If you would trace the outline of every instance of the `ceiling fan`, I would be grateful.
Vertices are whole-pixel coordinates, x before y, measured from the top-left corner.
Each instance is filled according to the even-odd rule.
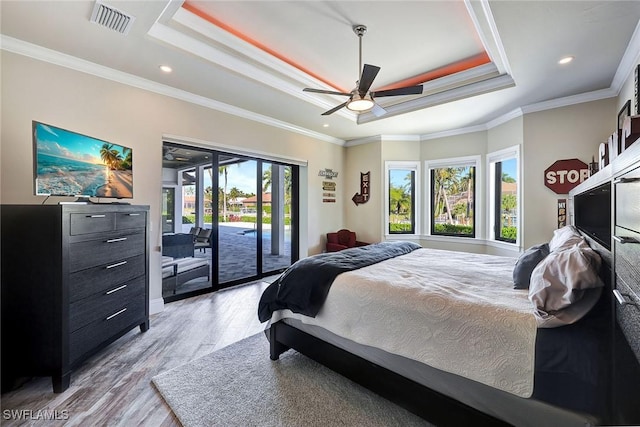
[[[374,98],[380,97],[406,95],[422,94],[423,90],[422,85],[402,87],[398,88],[378,91],[369,91],[374,80],[380,70],[377,66],[366,64],[362,67],[362,37],[367,32],[367,27],[363,25],[354,25],[353,30],[359,39],[359,70],[362,70],[355,87],[350,93],[308,88],[304,88],[303,91],[317,93],[346,96],[350,97],[347,101],[323,113],[322,115],[329,115],[344,107],[350,110],[358,112],[365,112],[371,110],[377,116],[381,116],[386,113],[386,110],[374,102]]]

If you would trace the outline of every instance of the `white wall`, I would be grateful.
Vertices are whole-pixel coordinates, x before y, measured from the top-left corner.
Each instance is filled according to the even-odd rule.
[[[218,144],[308,161],[308,168],[301,168],[301,256],[321,252],[324,248],[324,235],[343,223],[343,203],[341,198],[329,207],[321,203],[321,189],[316,178],[319,169],[330,168],[344,172],[343,147],[178,100],[19,55],[2,51],[1,92],[2,96],[0,156],[0,202],[6,204],[41,204],[45,197],[33,195],[33,158],[31,128],[32,120],[40,121],[105,140],[131,147],[134,154],[134,198],[131,203],[150,205],[151,232],[150,283],[152,300],[161,297],[160,256],[161,231],[159,227],[161,208],[162,167],[161,163],[163,135],[174,135],[195,139],[213,147]],[[47,204],[70,199],[50,198]]]
[[[557,228],[557,199],[569,197],[557,194],[544,185],[544,170],[557,160],[577,158],[586,163],[590,162],[593,156],[597,156],[599,144],[605,141],[614,130],[616,118],[615,106],[616,102],[615,98],[601,100],[528,114],[524,115],[524,135],[522,180],[523,184],[523,226],[522,235],[525,248],[538,243],[549,241],[552,236],[553,230]]]
[[[343,200],[345,218],[344,227],[356,232],[357,240],[368,242],[379,242],[383,240],[382,225],[384,214],[384,202],[383,197],[384,191],[384,169],[382,160],[382,142],[378,141],[365,144],[348,147],[345,152],[345,169],[342,181],[344,189]],[[360,174],[370,172],[370,199],[365,203],[357,205],[352,201],[353,196],[360,191]]]

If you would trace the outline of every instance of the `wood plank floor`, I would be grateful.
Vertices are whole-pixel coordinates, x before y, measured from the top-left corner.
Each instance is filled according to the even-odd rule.
[[[257,282],[250,284],[167,304],[164,311],[150,317],[151,327],[146,333],[142,333],[136,328],[87,361],[72,374],[71,385],[65,392],[58,394],[52,392],[51,378],[35,378],[18,389],[1,396],[2,412],[0,422],[3,426],[166,426],[180,426],[179,422],[151,383],[151,377],[264,330],[264,324],[260,324],[257,318],[257,306],[260,296],[269,283]],[[25,419],[23,410],[28,412],[26,418],[36,418],[39,411],[49,411],[63,417],[66,411],[69,419],[53,421]]]

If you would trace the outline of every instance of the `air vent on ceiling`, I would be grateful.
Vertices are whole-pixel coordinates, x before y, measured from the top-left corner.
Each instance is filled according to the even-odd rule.
[[[96,23],[102,26],[116,31],[122,34],[127,35],[136,18],[111,6],[105,4],[98,0],[95,4],[90,20],[90,22]]]

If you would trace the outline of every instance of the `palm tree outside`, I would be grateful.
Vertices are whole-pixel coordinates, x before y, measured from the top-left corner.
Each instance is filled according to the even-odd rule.
[[[460,167],[435,168],[431,170],[432,182],[432,234],[470,236],[474,236],[474,203],[475,181],[475,166],[463,166]]]

